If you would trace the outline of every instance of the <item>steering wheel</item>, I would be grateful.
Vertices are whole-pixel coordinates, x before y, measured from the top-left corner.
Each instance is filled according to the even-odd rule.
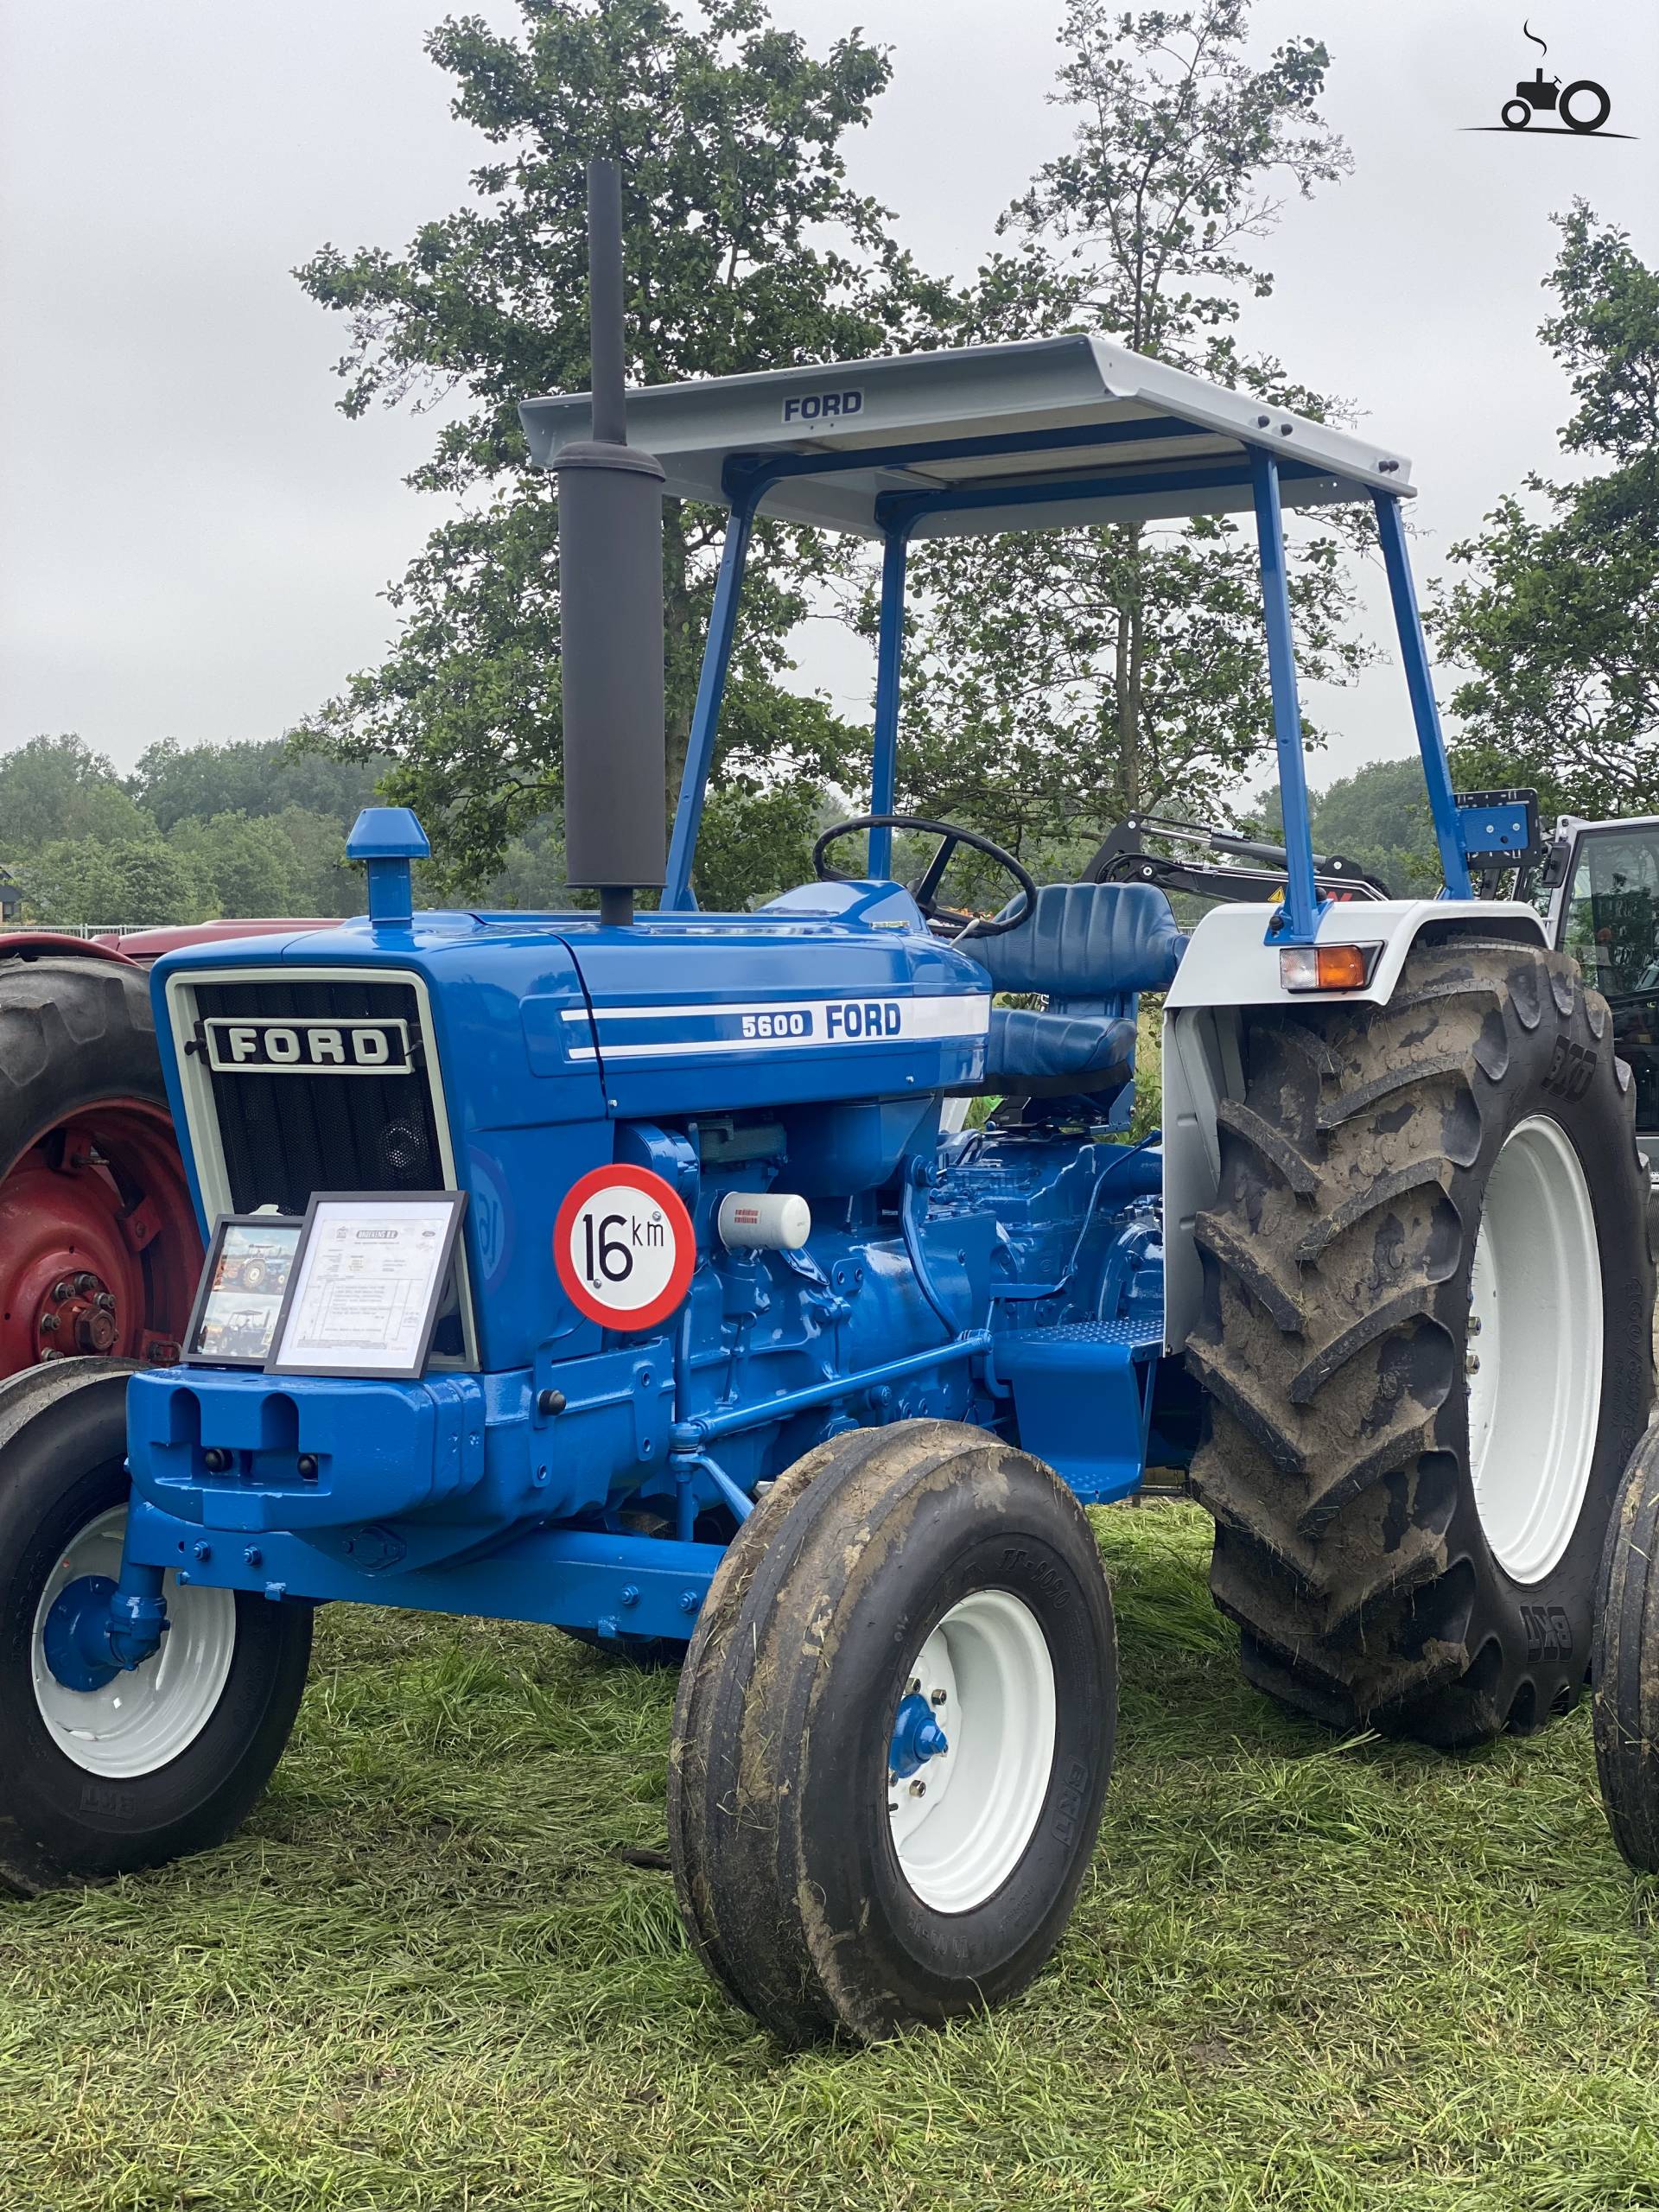
[[[999,935],[1024,923],[1034,910],[1038,887],[1016,856],[984,836],[963,828],[906,813],[864,814],[834,823],[817,838],[811,856],[817,879],[827,881],[858,880],[827,863],[826,849],[846,836],[880,828],[937,836],[942,842],[918,880],[906,887],[929,925],[946,938]],[[985,855],[1014,880],[1021,897],[1013,912],[1003,916],[982,918],[939,904],[935,894],[957,847],[965,846]]]

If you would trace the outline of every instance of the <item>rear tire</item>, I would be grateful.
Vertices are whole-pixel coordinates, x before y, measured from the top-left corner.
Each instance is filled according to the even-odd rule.
[[[1659,1872],[1659,1426],[1649,1427],[1633,1455],[1608,1535],[1602,1598],[1595,1632],[1593,1719],[1597,1764],[1604,1804],[1618,1847],[1630,1864],[1642,1872]]]
[[[246,1595],[166,1585],[173,1626],[160,1654],[98,1692],[68,1690],[46,1664],[43,1628],[55,1579],[118,1569],[120,1522],[131,1488],[124,1468],[126,1370],[92,1361],[58,1363],[15,1379],[0,1400],[0,1885],[27,1895],[136,1871],[222,1842],[245,1816],[282,1754],[303,1691],[311,1641],[310,1608]]]
[[[200,1270],[201,1245],[166,1095],[144,969],[111,958],[48,953],[0,959],[0,1379],[41,1361],[94,1353],[143,1361],[175,1359]]]
[[[1575,80],[1566,86],[1559,96],[1558,111],[1567,129],[1578,134],[1589,134],[1599,130],[1607,120],[1611,111],[1611,99],[1605,89],[1592,80]],[[1593,112],[1580,116],[1572,111],[1574,95],[1589,94]]]
[[[1575,1700],[1585,1678],[1602,1548],[1617,1484],[1652,1404],[1653,1265],[1629,1070],[1614,1058],[1609,1010],[1566,957],[1524,944],[1464,938],[1414,946],[1388,1006],[1274,1007],[1245,1017],[1243,1099],[1222,1102],[1220,1194],[1195,1228],[1205,1268],[1205,1319],[1188,1354],[1207,1399],[1206,1436],[1192,1467],[1193,1489],[1217,1522],[1211,1592],[1240,1628],[1245,1675],[1287,1706],[1340,1728],[1363,1724],[1447,1747],[1538,1727]],[[1558,1254],[1554,1281],[1538,1262]]]
[[[948,1421],[909,1421],[832,1440],[790,1469],[743,1525],[711,1584],[683,1672],[670,1767],[669,1823],[677,1888],[689,1935],[711,1971],[760,2022],[791,2043],[841,2030],[866,2041],[997,2004],[1028,1983],[1059,1941],[1092,1851],[1111,1762],[1117,1689],[1111,1606],[1098,1550],[1082,1510],[1049,1468],[981,1431]]]

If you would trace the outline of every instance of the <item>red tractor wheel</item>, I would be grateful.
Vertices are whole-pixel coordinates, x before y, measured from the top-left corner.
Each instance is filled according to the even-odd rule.
[[[102,1356],[141,1361],[175,1358],[202,1260],[200,1238],[163,1086],[143,969],[111,959],[51,956],[0,963],[0,1377],[52,1357]]]

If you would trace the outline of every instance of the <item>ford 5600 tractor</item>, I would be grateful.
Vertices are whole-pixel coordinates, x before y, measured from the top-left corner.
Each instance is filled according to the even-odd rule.
[[[624,391],[620,227],[614,173],[594,175],[594,393],[527,401],[525,434],[559,488],[568,866],[598,909],[541,916],[412,910],[410,862],[428,849],[412,816],[372,809],[354,833],[370,912],[339,929],[187,948],[156,963],[153,1001],[198,1217],[303,1214],[315,1194],[465,1193],[447,1300],[416,1378],[67,1359],[16,1378],[0,1398],[0,1876],[26,1891],[149,1866],[226,1837],[279,1758],[303,1688],[315,1605],[336,1599],[547,1623],[617,1653],[684,1652],[668,1781],[671,1859],[690,1940],[735,1998],[780,2033],[876,2036],[1005,1998],[1034,1974],[1061,1935],[1093,1846],[1113,1753],[1116,1669],[1110,1599],[1084,1508],[1133,1497],[1148,1465],[1184,1466],[1217,1525],[1212,1581],[1254,1683],[1300,1713],[1453,1746],[1541,1726],[1580,1694],[1610,1503],[1651,1402],[1646,1183],[1607,1006],[1521,900],[1471,895],[1533,851],[1526,795],[1453,796],[1408,569],[1400,454],[1082,335]],[[1218,906],[1188,937],[1147,881],[1034,882],[1019,859],[957,825],[894,810],[907,545],[931,536],[1235,512],[1255,517],[1286,830],[1282,900]],[[699,911],[692,867],[752,529],[758,513],[877,540],[883,579],[869,809],[819,841],[817,878],[747,914]],[[1446,890],[1421,901],[1326,898],[1311,849],[1281,510],[1348,500],[1376,515]],[[665,492],[731,512],[677,820],[664,854],[660,502]],[[1163,1140],[1128,1139],[1138,1000],[1165,994]],[[963,844],[1007,876],[1007,902],[988,919],[944,904],[944,868]],[[912,882],[893,879],[894,838],[928,855]],[[987,1127],[963,1128],[962,1100],[1002,1100]]]

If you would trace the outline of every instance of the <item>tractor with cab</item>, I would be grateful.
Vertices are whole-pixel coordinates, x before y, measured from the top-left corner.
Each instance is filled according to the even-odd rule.
[[[546,1623],[616,1656],[683,1655],[667,1785],[671,1859],[689,1940],[731,1995],[779,2035],[876,2037],[1009,1998],[1058,1944],[1090,1861],[1113,1758],[1117,1670],[1110,1595],[1085,1509],[1135,1497],[1148,1465],[1183,1466],[1217,1525],[1212,1582],[1253,1682],[1300,1713],[1453,1747],[1541,1726],[1580,1695],[1612,1494],[1651,1403],[1653,1271],[1631,1085],[1607,1004],[1522,899],[1476,896],[1471,871],[1513,869],[1529,832],[1525,802],[1452,793],[1412,588],[1400,454],[1081,334],[625,391],[620,206],[613,169],[592,175],[593,392],[524,403],[526,438],[559,492],[568,865],[598,907],[548,915],[416,911],[410,873],[427,840],[406,811],[370,809],[353,833],[369,912],[338,929],[182,948],[154,965],[155,1020],[196,1217],[303,1216],[317,1194],[464,1194],[464,1222],[429,1353],[411,1380],[224,1364],[54,1361],[0,1391],[0,1878],[27,1892],[148,1867],[227,1837],[271,1773],[297,1711],[317,1605],[353,1602]],[[1286,831],[1277,899],[1228,900],[1185,933],[1155,881],[1036,882],[1015,854],[896,803],[907,548],[932,535],[1238,512],[1255,526]],[[816,878],[744,914],[700,910],[693,865],[752,529],[760,513],[878,543],[881,613],[868,805],[820,841]],[[1375,514],[1447,890],[1433,900],[1336,896],[1311,850],[1282,515],[1349,500]],[[660,500],[720,502],[729,517],[677,814],[664,852]],[[1129,1137],[1138,1006],[1164,995],[1164,1135]],[[964,843],[1006,874],[1007,899],[988,918],[949,902],[945,869]],[[894,838],[930,854],[910,882],[893,880]],[[962,1128],[961,1101],[1001,1099],[986,1126]]]

